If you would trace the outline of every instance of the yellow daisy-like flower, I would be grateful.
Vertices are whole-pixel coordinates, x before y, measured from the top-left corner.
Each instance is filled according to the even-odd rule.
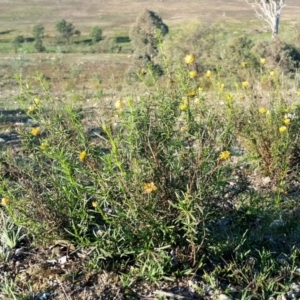
[[[190,97],[191,98],[196,96],[196,92],[195,91],[192,91],[188,92],[188,97]]]
[[[266,59],[265,58],[261,58],[260,61],[261,64],[264,65],[266,64]]]
[[[259,113],[263,114],[267,112],[267,111],[264,107],[260,107],[262,108],[259,108]]]
[[[124,102],[121,100],[117,100],[115,103],[115,108],[119,110],[123,108],[124,106]]]
[[[80,152],[79,156],[79,160],[82,161],[84,161],[85,160],[87,155],[86,151],[81,151],[83,152]]]
[[[273,71],[271,71],[270,74],[271,77],[274,77],[275,76],[275,72]]]
[[[29,106],[28,111],[28,112],[32,113],[30,112],[34,112],[35,108],[34,106]]]
[[[219,156],[219,160],[226,160],[230,158],[230,152],[228,151],[225,151],[221,152]]]
[[[191,78],[195,78],[198,74],[196,70],[193,70],[189,72],[189,77]]]
[[[189,128],[189,126],[187,125],[180,127],[180,132],[183,133],[187,132]]]
[[[46,150],[49,146],[49,142],[47,141],[43,141],[40,146],[41,151],[42,150]]]
[[[184,58],[186,64],[192,64],[194,62],[195,58],[196,57],[192,54],[189,54],[185,56],[185,60]]]
[[[283,120],[283,122],[285,125],[289,125],[291,121],[291,119],[287,118]]]
[[[223,91],[225,87],[225,85],[223,83],[219,85],[220,92],[221,91]]]
[[[188,98],[186,97],[182,97],[182,101],[184,101],[182,103],[187,105],[189,102]]]
[[[247,81],[243,81],[242,84],[243,89],[244,88],[248,88],[249,86],[249,82]]]
[[[242,67],[247,67],[248,65],[249,64],[245,61],[244,61],[241,63]]]
[[[148,183],[144,184],[143,188],[145,193],[149,194],[152,193],[152,192],[157,190],[157,188],[153,182]]]
[[[285,126],[281,126],[279,129],[280,134],[281,133],[284,133],[287,129],[287,127]]]
[[[232,101],[233,99],[233,94],[230,93],[226,95],[226,100],[228,101]]]
[[[39,105],[41,101],[40,98],[35,98],[34,103],[37,105]]]
[[[37,136],[41,133],[41,129],[38,127],[34,127],[36,128],[32,128],[31,133],[33,136]]]
[[[186,110],[188,106],[186,103],[182,103],[179,105],[179,109],[182,111]]]
[[[92,204],[92,205],[95,209],[98,205],[97,201],[93,201]]]
[[[4,197],[3,197],[1,201],[1,203],[3,206],[7,206],[8,205],[9,199]]]
[[[201,93],[205,90],[201,87],[199,87],[198,90],[199,93]]]
[[[209,69],[206,73],[206,77],[209,78],[210,78],[212,74],[210,70]]]

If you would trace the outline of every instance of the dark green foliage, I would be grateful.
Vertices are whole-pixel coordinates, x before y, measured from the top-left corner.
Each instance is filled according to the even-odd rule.
[[[100,27],[99,26],[95,26],[91,29],[90,36],[92,39],[93,43],[96,43],[102,40],[102,31]]]
[[[66,22],[66,20],[62,19],[58,21],[57,21],[55,25],[56,30],[57,30],[62,38],[66,39],[67,43],[70,43],[70,38],[74,35],[79,35],[80,33],[79,31],[75,30],[75,29],[72,23]]]
[[[149,76],[160,76],[163,72],[161,67],[155,62],[155,58],[159,52],[158,47],[161,38],[168,33],[168,27],[156,13],[148,10],[144,10],[137,18],[135,23],[132,28],[130,32],[130,37],[134,53],[133,63],[126,75],[128,83],[139,76],[139,72],[142,76],[149,72],[152,74]]]
[[[38,52],[44,52],[46,50],[43,44],[44,33],[45,29],[43,25],[39,23],[40,24],[36,24],[33,28],[33,30],[32,32],[35,40],[34,47]]]
[[[14,48],[16,54],[18,49],[19,48],[21,47],[21,43],[25,42],[24,41],[24,37],[21,35],[19,35],[15,37],[12,42],[13,48],[14,46]]]
[[[227,68],[230,68],[231,70],[235,69],[239,69],[241,68],[241,64],[242,62],[246,62],[248,66],[255,67],[258,65],[256,57],[252,54],[252,49],[254,45],[253,41],[249,38],[245,36],[241,36],[232,39],[226,44],[222,57],[222,59]]]
[[[36,24],[33,28],[32,32],[35,39],[43,39],[44,37],[45,28],[44,27],[42,24],[38,23],[39,24]]]
[[[153,81],[149,78],[154,78],[163,74],[163,70],[159,64],[154,63],[148,55],[140,55],[134,57],[132,66],[130,68],[127,72],[126,75],[126,80],[129,84],[136,81],[139,78],[147,79],[148,78],[147,82],[151,82]]]
[[[272,69],[280,68],[284,73],[295,72],[299,66],[300,60],[300,54],[299,50],[294,46],[287,43],[283,41],[278,38],[275,38],[269,41],[265,41],[259,40],[256,44],[253,50],[254,55],[258,58],[262,57],[266,58],[269,67]]]
[[[36,39],[35,43],[34,44],[34,48],[39,52],[44,52],[46,49],[43,44],[43,43],[42,39]]]
[[[152,57],[158,54],[158,48],[159,36],[165,36],[168,32],[168,27],[156,13],[148,10],[144,10],[137,18],[135,23],[132,28],[130,32],[130,37],[131,41],[135,54],[140,55],[140,54],[144,55],[148,55]]]

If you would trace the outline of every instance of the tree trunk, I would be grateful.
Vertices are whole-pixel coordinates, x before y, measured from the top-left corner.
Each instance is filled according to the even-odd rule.
[[[273,38],[277,36],[278,36],[279,30],[280,15],[280,11],[278,7],[277,6],[276,11],[274,23],[273,33],[272,36]]]

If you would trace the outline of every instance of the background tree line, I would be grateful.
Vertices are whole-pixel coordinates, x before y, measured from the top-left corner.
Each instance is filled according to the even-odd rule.
[[[56,41],[57,44],[72,44],[72,36],[80,36],[81,32],[77,29],[75,27],[71,22],[68,22],[64,19],[59,19],[55,24],[55,28],[57,32]],[[34,47],[37,52],[45,52],[46,50],[44,44],[45,32],[45,28],[43,24],[38,23],[32,27],[32,35],[34,42]],[[89,35],[92,43],[97,43],[103,39],[102,33],[102,29],[96,25],[91,28]],[[24,36],[18,35],[12,40],[12,44],[16,53],[21,46],[21,44],[25,42]]]

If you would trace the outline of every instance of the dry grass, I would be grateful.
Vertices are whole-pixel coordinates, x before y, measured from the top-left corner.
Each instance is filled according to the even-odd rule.
[[[14,29],[19,32],[25,33],[31,32],[31,28],[34,23],[41,22],[46,26],[46,30],[54,30],[53,22],[61,18],[65,18],[72,22],[79,27],[82,32],[88,31],[91,25],[97,24],[107,32],[125,29],[133,23],[137,15],[142,9],[147,8],[156,12],[161,15],[165,22],[169,25],[177,25],[190,20],[197,19],[205,22],[219,20],[247,20],[255,18],[254,13],[243,0],[218,0],[214,1],[204,0],[192,0],[188,2],[181,0],[158,0],[154,1],[140,0],[111,0],[107,1],[103,0],[79,1],[73,0],[57,1],[51,2],[44,0],[37,1],[31,0],[25,2],[22,0],[14,0],[13,2],[3,1],[0,13],[1,26],[3,30]],[[300,4],[298,0],[290,0],[282,15],[283,19],[293,19],[299,16],[300,8]]]

